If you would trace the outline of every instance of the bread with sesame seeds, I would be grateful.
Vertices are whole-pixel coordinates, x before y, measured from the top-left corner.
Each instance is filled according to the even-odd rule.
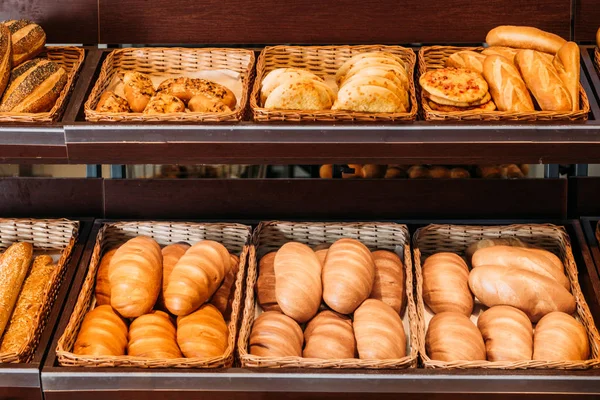
[[[132,111],[138,113],[144,111],[150,100],[155,94],[154,87],[152,81],[148,75],[134,71],[128,71],[124,73],[122,80],[124,84],[124,91],[125,97]]]
[[[3,24],[0,24],[0,96],[2,95],[7,86],[10,76],[11,69],[12,65],[12,56],[11,35],[9,30],[7,26]]]
[[[211,98],[223,104],[231,109],[235,108],[237,101],[235,96],[231,90],[224,86],[215,82],[206,79],[196,78],[178,77],[180,78],[171,78],[164,81],[158,87],[157,92],[169,94],[178,98],[186,104],[194,97],[198,95],[203,95]]]
[[[46,41],[46,35],[43,29],[37,24],[31,21],[22,19],[23,20],[10,20],[3,23],[9,30],[11,35],[12,49],[12,64],[13,68],[28,60],[30,60],[37,56],[44,48]]]

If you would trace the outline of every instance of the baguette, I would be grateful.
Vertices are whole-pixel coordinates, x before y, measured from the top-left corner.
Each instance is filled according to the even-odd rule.
[[[11,35],[8,27],[4,24],[0,24],[0,96],[4,93],[9,81],[12,64],[12,58]]]
[[[467,51],[460,51],[453,54],[446,60],[446,67],[464,68],[481,74],[483,73],[483,63],[486,57],[485,55],[472,51],[465,50]]]
[[[33,246],[29,243],[23,242],[11,245],[0,257],[0,335],[3,333],[10,318],[19,294],[21,288],[30,266],[32,258]]]
[[[497,55],[502,56],[506,58],[514,65],[515,63],[515,59],[516,55],[519,50],[514,48],[499,46],[491,46],[482,50],[482,54],[486,56]]]
[[[556,69],[560,78],[570,94],[572,103],[572,111],[577,111],[579,108],[580,61],[580,51],[578,45],[573,42],[568,42],[559,49],[553,60],[553,65]]]
[[[555,54],[566,41],[559,36],[533,27],[523,26],[513,26],[506,25],[499,26],[489,31],[486,37],[486,42],[491,46],[501,46],[535,50],[548,53]]]
[[[56,267],[51,257],[46,255],[36,257],[30,272],[25,281],[13,313],[10,322],[7,326],[0,348],[0,353],[18,353],[21,348],[26,345],[33,336],[36,327],[36,321],[38,314],[44,303],[46,291]]]
[[[570,111],[572,108],[571,96],[567,88],[561,79],[556,69],[550,60],[534,50],[522,50],[517,54],[516,59],[517,66],[527,86],[531,91],[536,100],[543,111]]]
[[[490,92],[498,110],[512,112],[530,112],[534,111],[534,106],[530,95],[525,84],[518,71],[509,60],[504,57],[496,55],[491,55],[486,58],[484,62],[484,76],[489,85]]]

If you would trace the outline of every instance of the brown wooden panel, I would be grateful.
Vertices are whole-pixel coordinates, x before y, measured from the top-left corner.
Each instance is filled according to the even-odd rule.
[[[596,216],[600,215],[600,177],[574,177],[569,179],[569,215],[573,217],[584,216]]]
[[[488,30],[500,24],[533,25],[556,33],[566,38],[570,36],[570,22],[571,6],[569,0],[546,0],[541,8],[539,0],[491,0],[487,1],[449,0],[442,2],[438,0],[328,0],[324,1],[304,0],[289,1],[271,0],[258,0],[250,2],[245,0],[207,0],[200,3],[186,0],[99,0],[100,43],[224,43],[259,44],[274,43],[372,43],[483,42]]]
[[[526,179],[522,180],[341,180],[297,180],[105,180],[105,214],[107,218],[169,218],[258,219],[297,218],[308,219],[447,218],[560,218],[566,216],[567,181],[563,180]]]
[[[41,25],[47,33],[47,43],[74,43],[93,44],[98,42],[98,5],[97,0],[1,0],[0,5],[0,20],[29,18]]]
[[[575,0],[575,7],[574,32],[575,40],[588,42],[595,41],[596,32],[600,26],[600,8],[597,0]]]
[[[65,178],[2,178],[0,182],[0,216],[6,217],[103,217],[103,188],[101,179]]]

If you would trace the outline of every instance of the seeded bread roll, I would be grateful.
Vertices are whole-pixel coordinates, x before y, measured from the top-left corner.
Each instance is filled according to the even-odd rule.
[[[43,29],[38,25],[28,20],[10,20],[3,23],[5,24],[10,31],[12,40],[12,64],[13,68],[28,60],[32,59],[40,53],[44,48],[46,40],[46,35]]]
[[[149,76],[145,74],[133,71],[124,72],[123,78],[125,99],[126,98],[133,112],[139,113],[145,111],[145,110],[151,99],[155,94],[154,86]]]
[[[127,112],[131,112],[128,102],[123,98],[117,95],[111,91],[105,91],[102,95],[96,107],[96,111],[101,112],[109,112],[114,113]]]
[[[168,79],[162,82],[158,87],[157,92],[169,94],[177,97],[185,103],[191,101],[196,95],[203,95],[223,104],[231,109],[235,108],[237,101],[235,95],[226,87],[215,82],[206,79],[181,77]],[[197,111],[202,111],[198,109]]]
[[[3,93],[7,86],[10,76],[11,69],[12,65],[12,58],[11,35],[9,30],[7,26],[3,24],[0,24],[0,95]]]
[[[174,96],[169,95],[165,93],[159,93],[154,96],[150,100],[143,111],[144,114],[161,114],[166,113],[185,112],[185,104],[181,100]]]

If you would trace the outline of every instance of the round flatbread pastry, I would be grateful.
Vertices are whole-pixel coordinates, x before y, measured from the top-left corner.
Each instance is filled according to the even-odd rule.
[[[486,103],[478,106],[468,107],[460,107],[438,104],[432,101],[428,101],[428,104],[431,109],[435,111],[446,112],[464,112],[468,111],[473,112],[471,111],[487,112],[496,110],[496,106],[493,101],[489,101]]]
[[[308,70],[290,67],[291,68],[280,68],[270,71],[263,79],[261,85],[261,103],[264,104],[266,99],[273,90],[283,82],[290,79],[305,78],[312,79],[323,82],[323,78],[322,78]]]
[[[331,90],[325,83],[308,78],[297,78],[287,80],[275,88],[265,100],[264,107],[269,109],[292,110],[322,110],[331,108],[332,104],[332,99]]]
[[[336,73],[336,81],[339,85],[342,81],[345,76],[348,72],[358,61],[369,58],[387,58],[395,61],[400,64],[403,68],[407,68],[404,62],[399,56],[388,52],[380,51],[376,51],[374,52],[370,52],[360,53],[355,55],[343,63]]]
[[[426,92],[424,92],[425,97],[441,105],[445,105],[457,107],[471,107],[478,106],[484,104],[488,102],[492,99],[491,95],[489,92],[480,100],[470,103],[449,101],[449,100],[432,95]]]
[[[461,68],[442,68],[440,69],[433,69],[420,76],[419,83],[423,89],[432,96],[454,103],[463,103],[468,105],[483,104],[482,100],[488,95],[488,85],[481,74]],[[436,100],[434,100],[439,103],[443,103]],[[452,106],[457,104],[448,104]]]
[[[360,69],[355,75],[348,76],[344,79],[343,84],[356,76],[379,76],[391,80],[399,87],[409,90],[410,87],[408,79],[408,75],[405,73],[404,69],[400,70],[395,67],[390,68],[389,66],[376,65]]]
[[[370,85],[382,87],[387,89],[391,91],[395,94],[400,98],[407,97],[406,95],[407,91],[401,86],[396,85],[392,80],[383,77],[377,76],[363,76],[361,73],[350,78],[345,81],[344,85],[354,85],[358,86],[363,85]]]
[[[371,85],[361,85],[349,84],[342,87],[338,93],[338,97],[332,108],[334,110],[340,110],[371,113],[400,113],[407,112],[406,108],[403,104],[401,99],[388,89],[382,87]]]

